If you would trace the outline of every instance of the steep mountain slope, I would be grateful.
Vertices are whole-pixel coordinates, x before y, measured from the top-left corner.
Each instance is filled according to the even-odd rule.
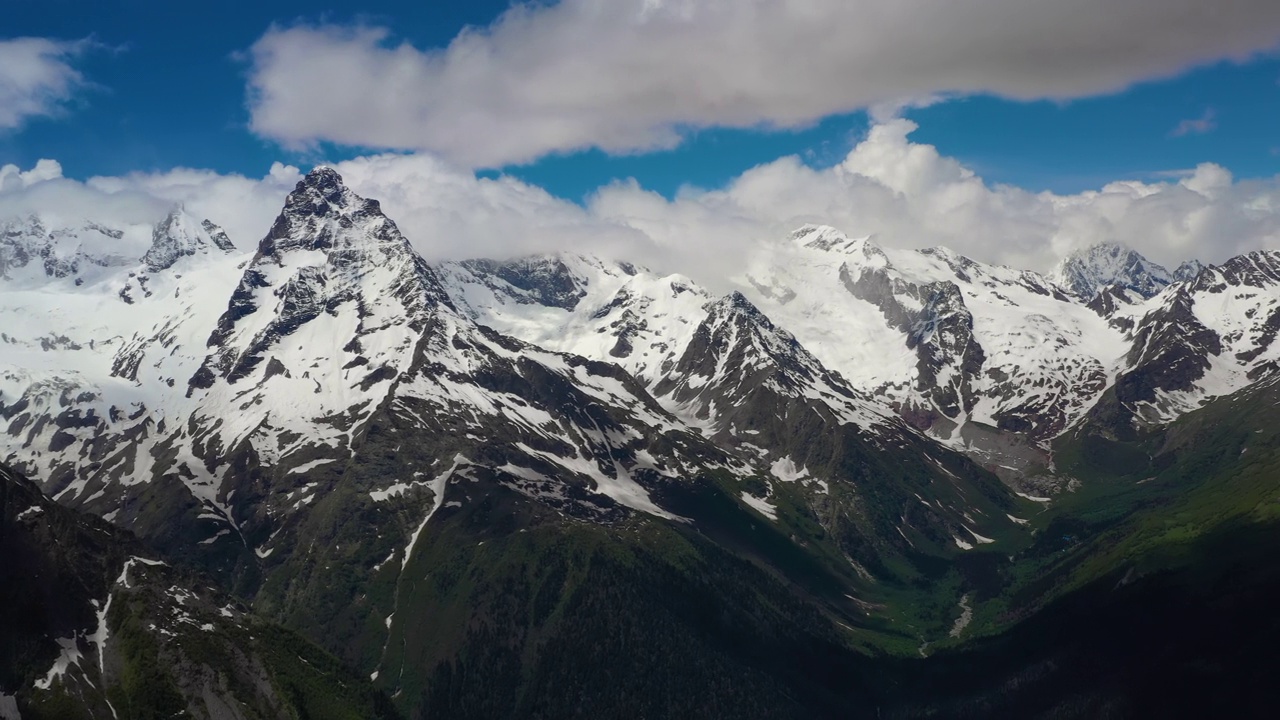
[[[983,265],[941,249],[887,252],[866,239],[850,239],[832,228],[809,226],[794,233],[789,242],[759,246],[743,282],[764,310],[790,330],[825,363],[860,389],[882,397],[906,418],[940,438],[964,445],[967,424],[1023,434],[1034,440],[1053,437],[1085,411],[1108,384],[1110,364],[1124,350],[1119,334],[1044,278],[1033,273]]]
[[[450,294],[478,321],[518,335],[619,364],[635,373],[667,410],[737,456],[763,478],[740,492],[745,502],[777,521],[780,500],[787,498],[839,539],[841,551],[858,563],[860,571],[890,577],[885,557],[912,551],[936,552],[941,545],[968,548],[1009,531],[1010,496],[962,459],[936,447],[883,406],[822,365],[794,336],[776,325],[739,292],[714,301],[708,293],[681,276],[659,277],[641,268],[564,254],[520,259],[512,262],[476,261],[445,265],[441,271]],[[564,278],[555,282],[569,302],[547,302],[549,278]]]
[[[136,531],[171,563],[197,565],[262,614],[321,644],[386,691],[405,714],[482,717],[591,715],[936,716],[993,709],[1083,715],[1132,698],[1116,686],[1091,694],[1081,674],[1036,669],[1088,656],[1079,642],[1037,653],[1009,648],[1049,626],[1014,624],[1042,612],[1095,639],[1079,618],[1151,598],[1159,578],[1114,605],[1097,589],[1155,547],[1097,520],[1115,488],[1149,499],[1157,487],[1197,495],[1196,472],[1236,468],[1234,457],[1204,456],[1197,446],[1222,439],[1188,427],[1226,406],[1212,397],[1269,388],[1280,305],[1280,259],[1260,252],[1178,279],[1157,292],[1114,271],[1089,303],[1037,274],[984,265],[942,249],[896,252],[819,225],[752,247],[737,291],[718,298],[687,278],[572,254],[427,265],[376,201],[356,196],[333,170],[319,167],[301,180],[253,254],[239,254],[217,227],[175,210],[130,257],[59,276],[28,258],[0,283],[0,310],[16,320],[0,336],[0,455],[37,477],[55,499]],[[83,569],[91,553],[40,561],[42,578],[67,562],[92,577],[66,614],[21,642],[46,654],[0,689],[30,688],[67,649],[60,694],[101,716],[117,671],[128,693],[167,687],[153,702],[194,702],[191,667],[221,667],[198,641],[207,622],[234,658],[223,690],[299,655],[335,667],[312,649],[270,656],[267,626],[204,590],[169,567],[142,563],[142,550],[112,551],[103,573]],[[182,670],[141,686],[95,645],[106,626],[138,656]],[[47,242],[55,259],[93,254],[52,232],[23,231],[21,247]],[[257,708],[286,708],[283,679],[242,702]],[[1074,554],[1083,527],[1133,552],[1120,559],[1099,541]],[[1245,488],[1222,476],[1242,496],[1271,492],[1265,478]],[[938,693],[913,697],[918,677],[936,678]],[[1010,631],[1009,639],[970,647],[970,637]],[[1134,468],[1118,477],[1089,464]],[[280,676],[303,682],[293,659]],[[1151,528],[1169,518],[1152,507]]]
[[[318,649],[293,634],[252,617],[243,606],[157,560],[133,538],[97,518],[68,510],[45,497],[32,483],[0,465],[0,645],[0,698],[24,718],[166,717],[177,714],[197,718],[270,718],[303,716],[320,708],[331,717],[395,717],[389,702]]]
[[[178,209],[152,230],[146,259],[117,264],[91,282],[76,284],[63,279],[32,287],[18,280],[0,280],[0,311],[10,320],[0,334],[0,416],[4,421],[2,458],[41,480],[48,491],[69,501],[86,498],[85,486],[91,476],[106,476],[128,485],[149,478],[147,455],[159,426],[181,422],[184,385],[203,357],[203,342],[221,304],[234,285],[239,259],[224,234],[209,221],[199,223]]]
[[[1106,315],[1114,326],[1127,328],[1130,345],[1113,388],[1090,414],[1090,423],[1082,432],[1099,432],[1129,438],[1144,427],[1168,423],[1212,399],[1230,394],[1274,373],[1280,358],[1280,349],[1273,344],[1280,327],[1280,254],[1266,250],[1238,256],[1220,265],[1204,268],[1192,279],[1179,282],[1143,303],[1113,306]]]
[[[249,573],[280,544],[266,544],[296,514],[345,475],[371,430],[404,433],[414,448],[361,481],[369,505],[424,492],[440,506],[446,483],[484,473],[575,516],[618,518],[631,508],[671,517],[648,497],[651,488],[685,474],[688,468],[727,467],[728,457],[689,433],[616,367],[548,353],[480,328],[456,312],[434,275],[374,202],[357,197],[327,168],[302,181],[253,257],[230,268],[240,274],[239,287],[225,282],[226,262],[216,233],[174,217],[157,227],[148,267],[175,263],[145,277],[139,272],[105,282],[78,297],[86,306],[121,303],[109,329],[92,325],[67,343],[66,368],[33,375],[38,337],[16,338],[4,398],[11,458],[30,470],[42,470],[49,489],[66,502],[90,508],[157,541],[209,556]],[[113,283],[174,293],[161,307],[159,292],[126,298]],[[209,315],[209,298],[223,287],[230,299],[220,317]],[[19,292],[5,297],[24,311],[37,302]],[[208,254],[197,269],[193,254]],[[120,337],[129,322],[140,328]]]

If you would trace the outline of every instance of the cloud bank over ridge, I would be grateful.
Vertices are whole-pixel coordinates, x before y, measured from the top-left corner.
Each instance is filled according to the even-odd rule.
[[[822,170],[809,167],[796,157],[787,157],[750,169],[719,190],[685,190],[671,200],[629,181],[601,187],[582,206],[557,198],[539,187],[508,177],[489,179],[429,154],[367,156],[333,165],[358,193],[381,200],[384,209],[428,259],[435,260],[569,250],[638,261],[661,271],[684,273],[714,289],[735,273],[745,243],[777,241],[803,222],[829,223],[854,236],[871,235],[883,246],[916,248],[943,245],[977,260],[1045,271],[1065,252],[1101,241],[1125,242],[1157,262],[1174,265],[1192,256],[1212,263],[1255,248],[1280,248],[1280,179],[1236,180],[1222,167],[1205,163],[1183,177],[1157,182],[1126,180],[1078,194],[1032,193],[1015,187],[989,184],[958,161],[909,138],[916,125],[901,119],[876,124],[839,164]],[[0,168],[0,218],[34,212],[77,214],[106,222],[156,222],[175,202],[224,226],[240,249],[251,250],[267,231],[288,192],[302,175],[298,168],[276,163],[261,179],[187,169],[76,181],[62,178],[57,163],[46,161],[31,170]]]

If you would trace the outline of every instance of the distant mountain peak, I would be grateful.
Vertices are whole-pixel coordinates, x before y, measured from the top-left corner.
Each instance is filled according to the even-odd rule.
[[[216,252],[226,253],[233,252],[235,247],[222,229],[207,219],[197,223],[179,204],[173,208],[166,218],[156,225],[152,234],[152,244],[142,259],[148,270],[155,272],[171,267],[183,257]]]
[[[1156,295],[1176,279],[1173,273],[1122,243],[1108,241],[1098,243],[1073,252],[1064,258],[1052,272],[1051,277],[1055,282],[1087,301],[1091,300],[1107,287],[1114,286],[1135,292],[1146,298]]]
[[[791,240],[801,246],[813,249],[846,253],[854,251],[868,241],[864,238],[851,238],[842,231],[829,225],[811,224],[806,224],[791,233]]]
[[[582,280],[566,260],[567,255],[561,254],[527,256],[508,260],[477,259],[462,261],[461,266],[478,275],[494,275],[521,293],[512,297],[518,303],[536,303],[571,311],[586,294]],[[583,257],[584,262],[594,262]]]
[[[77,286],[99,278],[115,269],[133,264],[137,259],[121,252],[121,240],[126,236],[123,230],[82,219],[30,214],[8,219],[0,218],[0,279],[30,284],[36,286],[55,280],[72,280]]]
[[[742,311],[752,313],[758,313],[758,309],[740,292],[736,290],[709,304],[711,307],[721,311]]]
[[[828,225],[807,224],[792,232],[789,239],[798,246],[810,250],[849,256],[860,266],[871,268],[887,267],[891,264],[884,250],[874,243],[871,236],[852,238],[840,230]]]
[[[1206,267],[1198,260],[1190,260],[1182,263],[1173,273],[1173,277],[1174,281],[1179,282],[1194,280]]]

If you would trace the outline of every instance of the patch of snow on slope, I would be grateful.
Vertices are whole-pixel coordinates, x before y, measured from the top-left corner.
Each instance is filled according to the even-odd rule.
[[[777,521],[777,508],[766,499],[757,498],[745,492],[739,493],[742,501],[771,520]]]
[[[402,564],[402,572],[407,566],[420,535],[433,515],[438,511],[443,504],[446,486],[449,479],[458,468],[472,464],[469,460],[458,454],[449,468],[431,480],[428,484],[433,493],[432,507],[412,535],[408,544],[405,549]]]

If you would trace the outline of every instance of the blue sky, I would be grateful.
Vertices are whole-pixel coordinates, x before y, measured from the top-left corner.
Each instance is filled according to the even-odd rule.
[[[32,117],[16,129],[0,132],[0,163],[29,167],[40,157],[57,158],[68,178],[160,171],[181,165],[260,177],[276,159],[304,167],[321,160],[341,160],[370,152],[366,147],[322,140],[303,147],[252,131],[245,89],[253,62],[247,51],[273,27],[366,25],[389,28],[395,43],[403,41],[422,51],[445,47],[466,25],[485,27],[507,8],[507,2],[366,2],[360,15],[303,2],[172,3],[128,1],[8,0],[3,35],[93,41],[72,63],[88,81],[54,117]],[[956,97],[904,113],[920,126],[911,137],[965,163],[991,183],[1010,183],[1032,190],[1076,192],[1119,179],[1148,179],[1210,161],[1228,168],[1238,179],[1280,174],[1280,59],[1265,53],[1246,62],[1211,62],[1168,78],[1137,81],[1121,92],[1081,93],[1072,99],[1006,100],[984,93]],[[643,186],[670,196],[684,184],[715,189],[750,167],[793,153],[817,168],[835,164],[866,134],[871,121],[864,111],[825,114],[791,129],[685,127],[677,147],[607,152],[597,149],[545,153],[532,161],[500,166],[500,170],[575,202],[611,180],[634,177]],[[1183,121],[1194,121],[1185,132],[1175,132]]]

